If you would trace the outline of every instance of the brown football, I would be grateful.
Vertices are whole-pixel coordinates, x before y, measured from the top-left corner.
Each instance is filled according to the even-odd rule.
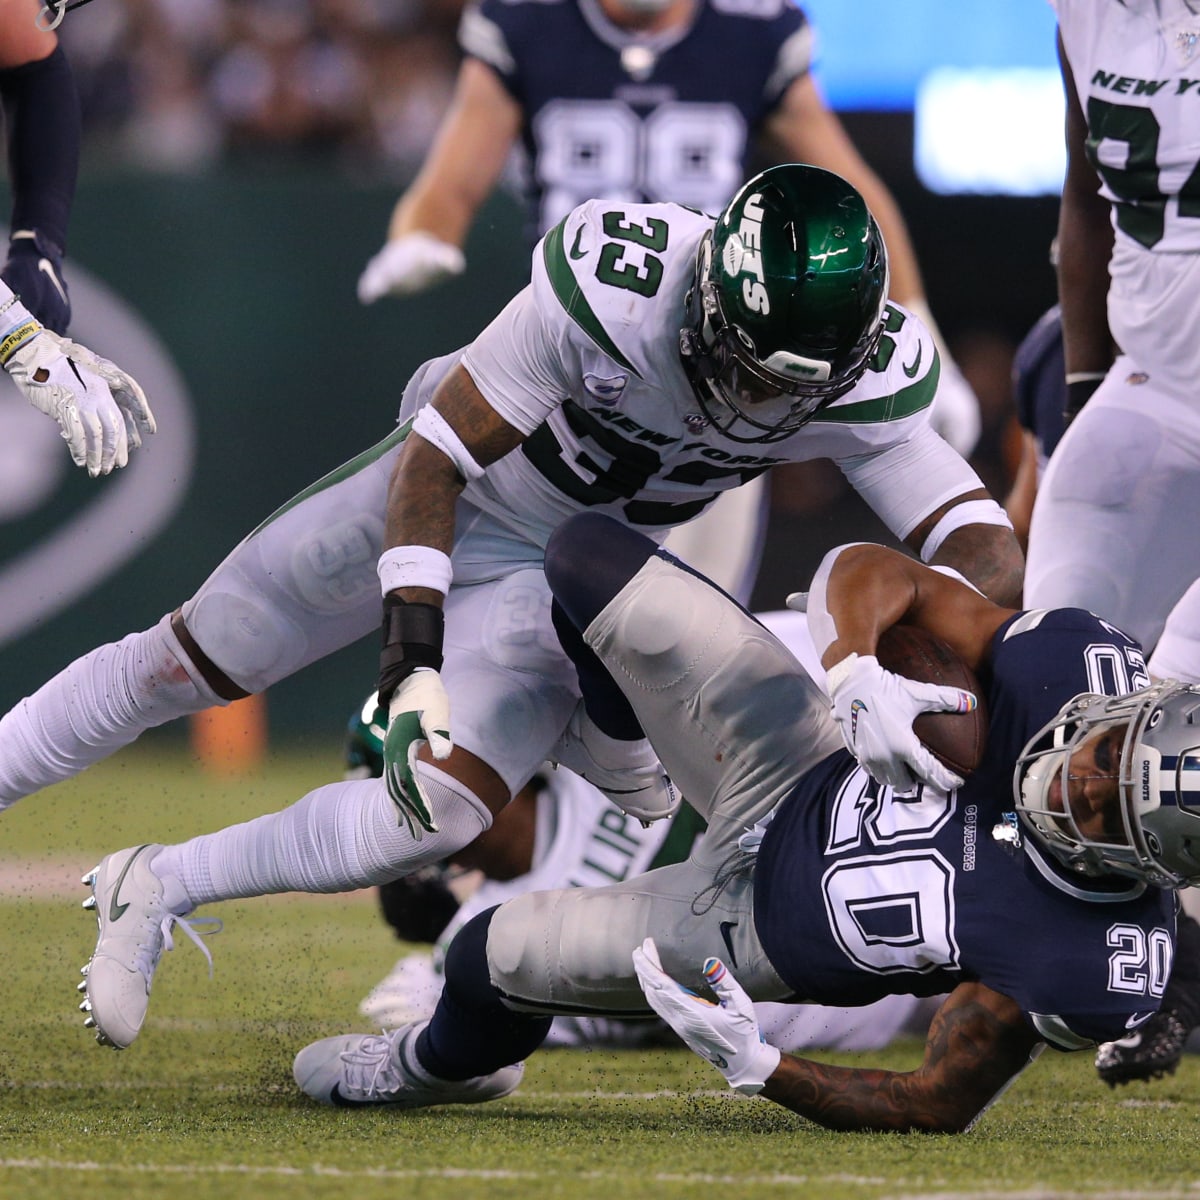
[[[954,649],[931,633],[913,625],[899,624],[885,630],[878,642],[876,656],[881,666],[894,673],[917,681],[956,687],[973,692],[979,704],[969,713],[922,713],[913,721],[913,729],[921,741],[943,764],[964,777],[976,768],[982,760],[986,741],[988,722],[985,700],[974,672]]]

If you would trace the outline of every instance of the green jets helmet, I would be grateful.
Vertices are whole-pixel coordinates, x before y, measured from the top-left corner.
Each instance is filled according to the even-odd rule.
[[[379,706],[376,692],[372,692],[366,699],[361,707],[352,714],[346,730],[344,745],[344,778],[349,779],[377,778],[382,776],[384,767],[383,745],[387,730],[388,718],[387,710]]]
[[[742,442],[773,441],[793,433],[823,407],[850,390],[864,373],[878,345],[888,287],[887,255],[880,231],[859,193],[840,176],[808,164],[782,164],[758,174],[742,187],[701,242],[681,340],[682,361],[706,417],[729,438]]]

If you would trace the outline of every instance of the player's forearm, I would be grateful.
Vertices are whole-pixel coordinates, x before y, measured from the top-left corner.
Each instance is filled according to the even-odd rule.
[[[0,70],[0,98],[8,129],[8,157],[13,197],[11,230],[38,230],[60,254],[66,246],[69,217],[74,195],[80,153],[81,119],[77,90],[67,59],[60,48],[51,47],[52,52],[45,57]]]
[[[952,531],[929,561],[929,565],[949,566],[958,571],[997,605],[1012,607],[1019,605],[1023,584],[1024,561],[1018,540],[1012,529],[997,525],[967,525]]]
[[[426,546],[450,555],[454,539],[456,502],[468,479],[477,477],[489,466],[521,443],[522,435],[488,404],[465,369],[458,365],[441,383],[428,409],[419,412],[396,462],[389,487],[385,524],[385,548],[402,546]],[[402,599],[424,602],[441,602],[410,594],[402,590]]]
[[[1068,376],[1085,372],[1106,372],[1114,355],[1107,320],[1108,265],[1112,248],[1112,236],[1107,203],[1094,190],[1090,195],[1065,192],[1061,209],[1058,239],[1058,284],[1062,315],[1065,366]]]
[[[1108,203],[1100,192],[1100,180],[1086,154],[1087,124],[1074,84],[1073,75],[1060,39],[1059,52],[1067,104],[1066,131],[1067,165],[1057,233],[1057,271],[1064,340],[1065,363],[1067,375],[1104,372],[1112,362],[1112,344],[1107,322],[1108,266],[1112,251],[1113,237]]]
[[[953,1133],[966,1131],[1029,1063],[1039,1044],[1015,1002],[979,984],[964,984],[948,997],[931,1022],[921,1066],[910,1073],[843,1068],[785,1055],[760,1094],[827,1128],[851,1131],[917,1131]]]
[[[892,1131],[963,1132],[979,1112],[975,1105],[963,1105],[961,1098],[916,1082],[914,1075],[880,1070],[851,1069],[819,1063],[785,1054],[774,1074],[767,1080],[761,1095],[826,1128],[844,1131]]]
[[[415,232],[425,232],[450,245],[462,248],[479,204],[470,196],[449,192],[437,193],[418,179],[396,205],[388,227],[388,240],[392,241]]]
[[[464,485],[449,459],[436,448],[414,434],[410,434],[390,481],[385,522],[385,550],[395,547],[415,546],[428,547],[450,556],[455,530],[455,505]],[[441,605],[444,599],[442,592],[422,587],[396,588],[397,595],[409,602]]]

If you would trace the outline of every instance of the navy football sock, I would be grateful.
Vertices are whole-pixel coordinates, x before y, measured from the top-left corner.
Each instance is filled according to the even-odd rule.
[[[490,981],[486,955],[487,932],[496,907],[477,915],[456,934],[446,955],[445,986],[429,1025],[418,1037],[415,1054],[423,1067],[436,1077],[446,1080],[460,1080],[488,1074],[523,1060],[541,1045],[550,1030],[552,1018],[513,1011],[503,1004],[500,993]]]
[[[577,629],[583,630],[657,550],[656,544],[643,535],[601,514],[582,513],[570,518],[556,529],[548,541],[545,557],[545,572],[555,597]]]
[[[644,536],[600,514],[583,513],[567,520],[550,538],[546,553],[546,574],[555,597],[552,608],[552,620],[562,646],[575,665],[586,710],[597,726],[610,737],[630,741],[645,736],[630,704],[598,656],[585,644],[581,632],[658,549],[654,543]]]

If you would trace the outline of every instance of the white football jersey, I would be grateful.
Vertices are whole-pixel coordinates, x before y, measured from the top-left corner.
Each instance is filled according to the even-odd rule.
[[[523,445],[466,487],[465,498],[539,545],[564,518],[586,507],[605,511],[656,538],[705,509],[719,492],[741,484],[777,463],[832,458],[897,536],[903,537],[933,510],[952,497],[982,486],[972,469],[934,433],[928,419],[940,369],[932,337],[918,319],[898,306],[889,305],[881,348],[858,385],[787,438],[769,443],[738,444],[713,428],[701,410],[680,360],[679,339],[699,241],[714,219],[675,204],[620,204],[594,199],[574,210],[542,239],[534,253],[532,281],[463,353],[461,361],[488,402],[510,423],[529,436]]]
[[[1088,153],[1110,205],[1115,236],[1107,310],[1110,329],[1118,345],[1132,360],[1129,378],[1140,378],[1192,407],[1196,405],[1195,381],[1200,375],[1200,13],[1183,0],[1050,0],[1058,14],[1060,32],[1088,129]]]
[[[1103,195],[1111,201],[1117,237],[1161,253],[1200,251],[1200,11],[1181,0],[1050,0],[1058,15],[1059,27],[1089,131],[1089,156],[1101,178]]]

